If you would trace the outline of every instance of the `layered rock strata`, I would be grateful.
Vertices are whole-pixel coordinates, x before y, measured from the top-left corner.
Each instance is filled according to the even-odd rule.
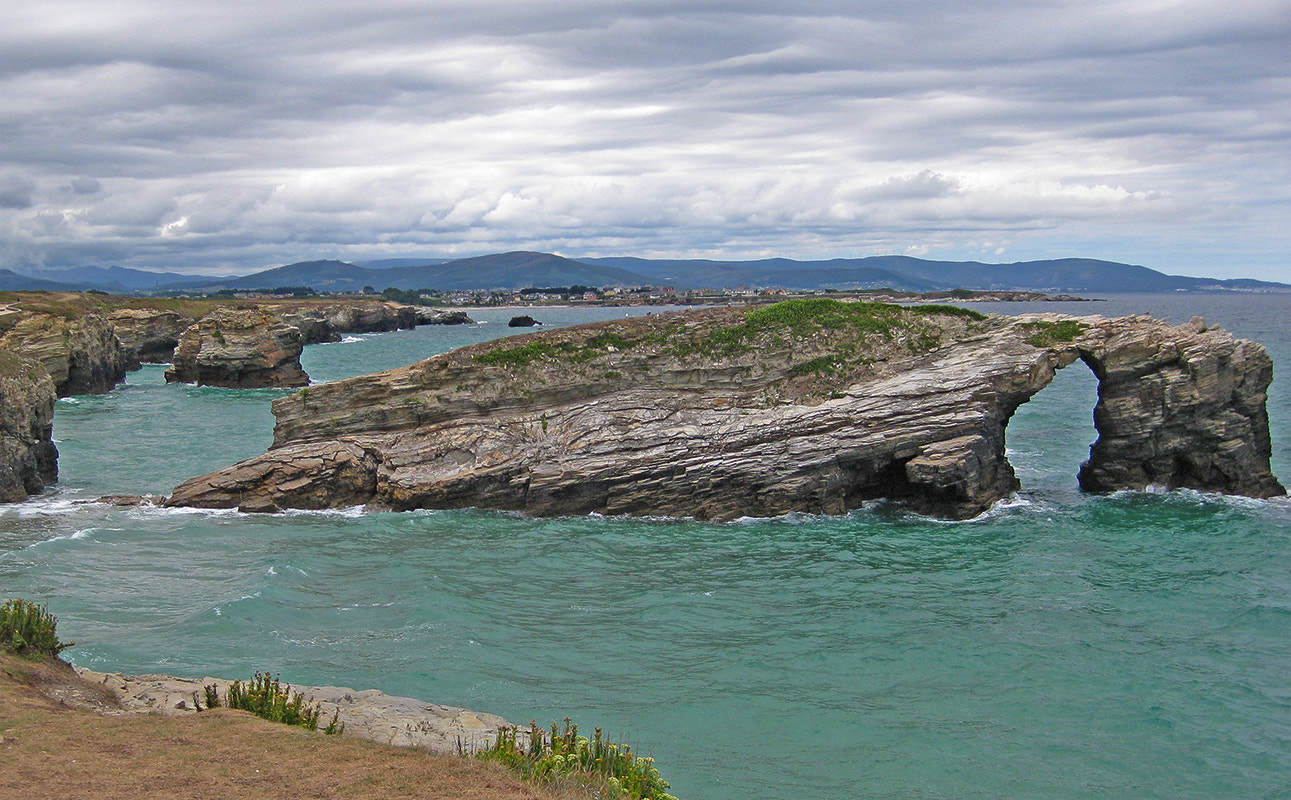
[[[171,362],[181,335],[196,321],[192,318],[175,311],[144,308],[123,308],[112,312],[109,317],[123,346],[130,355],[135,369],[139,363],[163,364]]]
[[[309,379],[298,361],[303,347],[299,331],[265,310],[221,307],[211,312],[183,332],[173,357],[173,366],[165,372],[166,381],[244,389],[274,387],[298,387],[308,385]]]
[[[362,505],[390,509],[482,507],[542,514],[673,515],[722,520],[799,511],[837,515],[876,497],[901,500],[920,512],[952,518],[975,516],[1020,486],[1004,453],[1005,427],[1015,409],[1052,380],[1055,370],[1082,358],[1101,379],[1095,419],[1101,435],[1081,473],[1082,486],[1097,491],[1165,486],[1266,497],[1285,493],[1272,474],[1265,396],[1272,366],[1264,348],[1198,322],[1177,327],[1146,317],[991,316],[940,307],[920,308],[799,300],[761,309],[706,309],[550,331],[472,346],[396,370],[320,386],[275,402],[275,443],[267,454],[180,485],[167,504],[264,510]]]
[[[417,312],[414,307],[395,303],[366,301],[315,305],[269,306],[264,308],[286,324],[296,327],[300,332],[303,345],[339,341],[343,333],[387,332],[414,328],[417,323]]]
[[[423,306],[414,306],[417,325],[451,325],[474,324],[474,320],[464,311]]]
[[[53,381],[48,373],[37,361],[12,352],[0,351],[0,502],[17,502],[40,492],[57,478],[57,451],[52,439],[52,424],[56,394]]]
[[[123,380],[130,364],[130,356],[121,344],[110,321],[97,313],[70,319],[61,316],[39,313],[25,316],[14,324],[0,339],[0,349],[8,350],[39,361],[53,379],[58,396],[106,393]]]

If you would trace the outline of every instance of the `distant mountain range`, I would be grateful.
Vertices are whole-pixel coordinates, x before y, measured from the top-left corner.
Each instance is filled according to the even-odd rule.
[[[234,278],[150,272],[119,267],[88,267],[44,271],[29,276],[0,269],[0,290],[97,290],[118,293],[177,291],[249,290],[307,286],[321,292],[358,292],[365,288],[434,289],[443,291],[582,286],[666,286],[681,289],[715,288],[856,289],[889,288],[910,291],[965,289],[1081,293],[1200,291],[1291,291],[1289,284],[1247,279],[1216,279],[1172,276],[1141,266],[1078,258],[996,264],[923,260],[902,255],[820,261],[770,259],[750,261],[656,260],[629,257],[573,259],[551,254],[521,251],[444,261],[409,259],[394,259],[356,264],[333,260],[301,262]]]

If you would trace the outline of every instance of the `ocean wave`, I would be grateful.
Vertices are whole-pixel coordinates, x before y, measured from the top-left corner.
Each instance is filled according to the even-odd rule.
[[[358,505],[336,509],[320,509],[316,510],[304,509],[285,509],[280,512],[281,516],[296,517],[336,517],[353,519],[362,517],[370,513],[365,505]]]
[[[28,545],[26,549],[35,549],[58,542],[84,540],[91,539],[92,535],[100,531],[114,531],[118,532],[122,529],[112,528],[88,527],[86,528],[77,530],[69,534],[54,536],[50,538]]]
[[[85,502],[74,499],[75,490],[66,492],[60,492],[36,496],[22,502],[11,504],[5,507],[2,513],[7,514],[11,513],[22,518],[27,518],[51,516],[62,516],[84,508]]]

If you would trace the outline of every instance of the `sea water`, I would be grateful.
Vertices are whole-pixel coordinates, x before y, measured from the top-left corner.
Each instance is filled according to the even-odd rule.
[[[1078,361],[1019,411],[1008,428],[1008,450],[1025,488],[976,520],[949,524],[879,503],[840,518],[794,515],[729,523],[584,517],[541,519],[482,511],[254,515],[77,504],[105,493],[164,493],[185,478],[263,451],[271,441],[273,390],[234,391],[165,384],[159,367],[145,367],[108,395],[60,400],[55,419],[62,476],[57,488],[29,502],[0,507],[0,594],[48,603],[73,663],[101,670],[235,678],[270,669],[288,682],[373,688],[545,724],[571,717],[585,729],[596,726],[654,757],[677,796],[694,800],[853,798],[1270,798],[1291,796],[1291,505],[1187,492],[1083,496],[1074,476],[1094,437],[1095,378]],[[979,310],[1118,314],[1148,312],[1179,323],[1196,314],[1268,346],[1279,371],[1270,393],[1275,473],[1291,478],[1291,344],[1289,295],[1141,295],[1097,302],[975,305]],[[509,334],[508,311],[483,311],[483,324],[350,337],[344,342],[307,348],[303,362],[316,381],[404,365],[452,347]],[[567,309],[534,314],[561,325],[645,310]]]

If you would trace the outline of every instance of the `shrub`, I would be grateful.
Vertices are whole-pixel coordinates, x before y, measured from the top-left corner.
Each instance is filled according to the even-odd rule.
[[[592,739],[578,735],[578,727],[567,717],[562,732],[553,722],[549,735],[535,723],[531,723],[527,742],[521,745],[518,728],[502,728],[492,746],[477,754],[480,758],[501,763],[527,779],[542,782],[569,775],[603,780],[616,796],[632,800],[677,800],[666,791],[670,788],[653,765],[653,758],[633,756],[630,747],[613,742],[604,737],[601,729],[597,728]]]
[[[292,691],[289,684],[285,688],[270,673],[258,673],[245,685],[239,680],[233,681],[228,688],[225,701],[221,703],[217,688],[213,685],[204,687],[207,707],[212,708],[224,705],[232,709],[245,710],[270,721],[303,727],[309,730],[317,730],[320,710],[317,704],[307,705],[301,693]],[[339,721],[339,709],[324,730],[327,735],[341,734],[344,730],[344,723]]]
[[[74,645],[74,642],[59,642],[56,633],[57,618],[48,613],[45,607],[19,599],[10,599],[0,606],[0,647],[26,658],[56,657],[63,650]]]

